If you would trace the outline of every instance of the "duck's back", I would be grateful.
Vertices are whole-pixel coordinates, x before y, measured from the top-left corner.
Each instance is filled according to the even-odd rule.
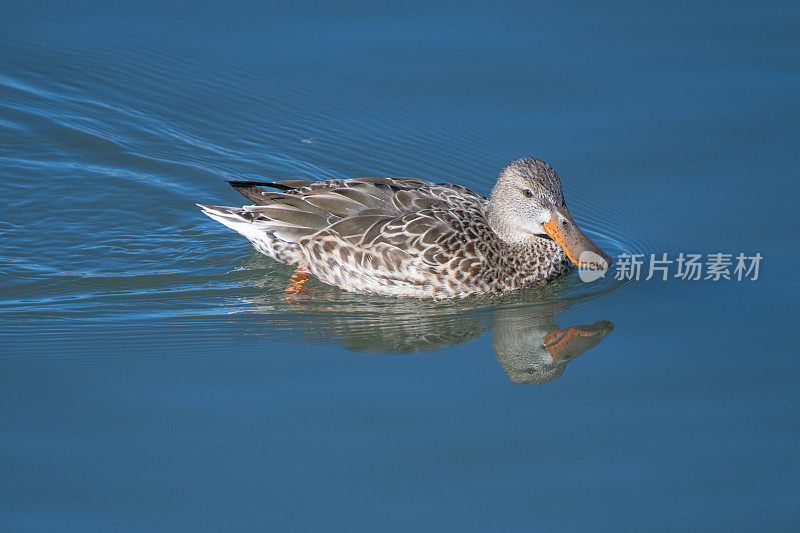
[[[341,218],[365,211],[376,211],[386,215],[399,215],[434,207],[445,209],[453,208],[484,211],[487,199],[462,186],[442,183],[432,183],[421,179],[406,177],[395,178],[367,178],[315,180],[286,180],[271,182],[229,181],[235,189],[258,205],[272,205],[284,195],[300,198],[312,205]],[[265,190],[265,186],[281,192]]]

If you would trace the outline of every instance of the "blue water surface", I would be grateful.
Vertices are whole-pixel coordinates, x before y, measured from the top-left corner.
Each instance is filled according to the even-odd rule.
[[[483,4],[459,2],[345,2],[5,2],[0,9],[0,389],[0,526],[4,531],[251,530],[460,530],[796,530],[800,527],[797,327],[798,127],[800,112],[800,8],[789,2]],[[538,156],[557,168],[573,218],[611,254],[741,253],[762,255],[758,280],[605,279],[583,284],[576,271],[546,286],[506,296],[439,302],[362,297],[311,281],[296,298],[283,297],[292,270],[256,253],[243,238],[202,215],[194,202],[240,206],[244,200],[224,180],[394,176],[412,176],[461,184],[487,195],[501,167],[522,156]],[[583,335],[556,358],[541,348],[551,332]]]

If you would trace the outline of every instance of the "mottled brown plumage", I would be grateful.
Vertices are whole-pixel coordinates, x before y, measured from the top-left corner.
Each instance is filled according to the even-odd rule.
[[[576,228],[572,231],[557,176],[548,164],[529,158],[516,161],[503,169],[489,200],[458,185],[437,184],[413,178],[368,178],[315,181],[291,180],[271,183],[231,182],[232,186],[256,204],[239,208],[200,205],[207,215],[245,235],[259,251],[289,265],[304,266],[319,280],[354,292],[377,295],[446,298],[513,290],[554,277],[568,269],[569,261],[562,246],[549,237],[548,224],[566,232],[568,238],[583,246],[587,240]],[[264,190],[265,185],[279,192]]]

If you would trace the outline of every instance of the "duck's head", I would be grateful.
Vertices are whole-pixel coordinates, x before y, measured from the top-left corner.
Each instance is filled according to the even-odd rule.
[[[537,238],[550,238],[562,247],[570,261],[582,267],[606,269],[614,261],[578,229],[571,217],[564,202],[560,181],[555,171],[543,161],[533,158],[523,158],[515,161],[503,168],[491,193],[487,215],[490,226],[508,244],[521,244]]]

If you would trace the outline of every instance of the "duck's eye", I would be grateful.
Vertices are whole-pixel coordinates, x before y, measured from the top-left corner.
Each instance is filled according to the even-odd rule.
[[[524,193],[523,191],[525,197],[530,198],[533,196],[533,195],[531,191],[532,190],[526,189],[525,188]]]

